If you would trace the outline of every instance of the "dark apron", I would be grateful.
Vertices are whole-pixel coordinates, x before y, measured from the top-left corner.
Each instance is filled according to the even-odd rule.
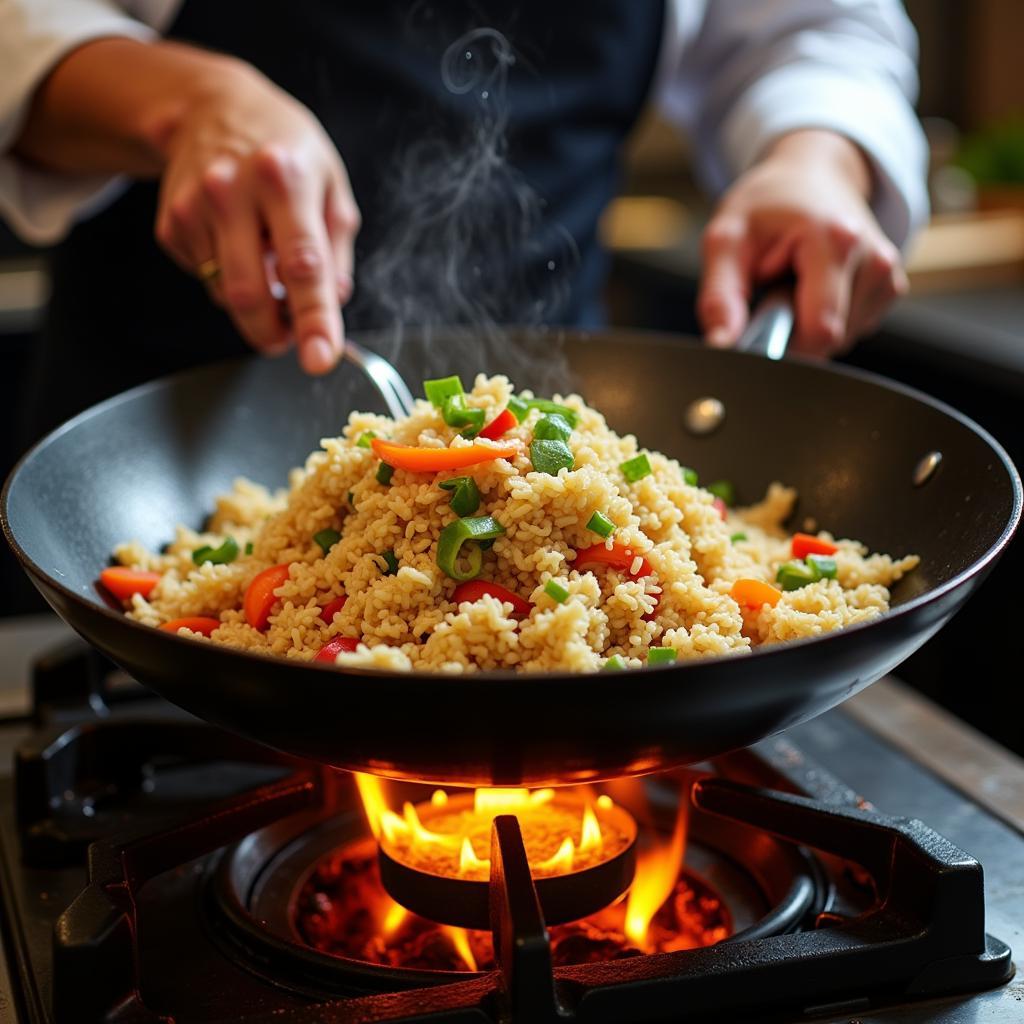
[[[287,4],[229,0],[187,0],[168,36],[236,55],[254,65],[316,113],[342,153],[364,221],[357,243],[356,300],[345,312],[350,330],[387,327],[390,310],[365,297],[359,274],[386,240],[393,183],[387,172],[424,133],[456,147],[482,113],[478,94],[455,95],[442,84],[441,55],[467,30],[484,25],[503,32],[517,55],[506,82],[507,161],[544,203],[516,269],[522,281],[546,282],[545,269],[558,263],[563,292],[542,314],[547,323],[598,326],[607,260],[596,239],[597,218],[617,190],[620,146],[647,97],[659,50],[664,12],[663,0],[590,0],[584,5],[532,0],[517,3],[450,0],[433,4],[367,0],[292,0]],[[210,302],[201,284],[170,262],[153,240],[157,186],[136,183],[108,208],[77,226],[52,255],[52,299],[28,396],[30,432],[36,435],[94,402],[154,376],[248,351],[225,314]],[[491,310],[498,323],[521,318],[519,308]],[[579,251],[575,263],[565,260],[563,229]]]

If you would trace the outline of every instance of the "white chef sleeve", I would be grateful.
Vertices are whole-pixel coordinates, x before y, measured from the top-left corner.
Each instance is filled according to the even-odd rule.
[[[44,170],[14,156],[10,150],[21,128],[35,89],[65,54],[93,39],[115,36],[149,39],[155,34],[152,28],[127,14],[123,6],[110,0],[0,0],[0,215],[24,240],[36,244],[52,243],[65,234],[77,216],[107,199],[120,184],[111,176],[67,174]]]
[[[681,51],[677,68],[668,74],[662,102],[668,116],[682,125],[692,137],[699,172],[709,186],[718,191],[755,162],[774,138],[800,128],[830,129],[853,140],[872,161],[876,183],[871,205],[884,231],[900,247],[927,218],[927,144],[912,108],[917,89],[916,34],[898,0],[707,0],[703,20]]]

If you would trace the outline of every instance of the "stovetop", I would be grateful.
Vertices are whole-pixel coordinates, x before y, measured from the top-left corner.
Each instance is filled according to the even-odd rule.
[[[212,763],[227,740],[157,699],[143,699],[131,683],[108,709],[94,700],[101,721],[121,729],[119,764],[131,779],[138,796],[117,804],[117,820],[106,820],[111,767],[103,751],[81,743],[67,765],[36,780],[35,806],[15,821],[12,779],[0,778],[0,844],[5,900],[20,892],[18,914],[5,906],[0,986],[0,1024],[48,1023],[55,996],[65,1020],[92,1021],[89,993],[103,988],[105,964],[74,953],[77,973],[64,971],[64,992],[49,992],[54,922],[78,896],[79,905],[118,888],[119,882],[80,896],[86,882],[85,840],[108,830],[144,836],[154,831],[153,801],[161,795],[161,820],[195,822],[195,807],[212,796],[229,797],[261,784],[270,787],[281,808],[253,806],[249,829],[266,826],[282,808],[302,810],[303,786],[316,788],[317,772],[294,773],[296,765],[247,764],[243,744],[237,761]],[[930,829],[897,823],[910,836],[908,871],[927,888],[948,883],[958,855],[953,851],[948,869],[925,865],[930,847],[941,858],[949,851],[929,830],[934,830],[984,865],[985,931],[992,937],[988,954],[997,962],[1005,944],[1016,952],[1024,947],[1024,832],[924,767],[920,760],[935,761],[937,750],[926,750],[919,758],[885,740],[846,709],[838,709],[762,744],[730,763],[756,783],[804,793],[842,818],[870,817],[872,806],[885,814],[923,820]],[[325,1003],[322,1015],[307,1015],[311,1000],[286,996],[225,956],[196,905],[205,889],[196,883],[210,871],[208,857],[177,865],[166,840],[134,847],[126,858],[124,844],[93,850],[93,881],[110,871],[137,875],[139,908],[151,937],[141,968],[153,1005],[181,1003],[175,993],[161,993],[161,987],[194,978],[193,1009],[175,1020],[368,1021],[372,1001]],[[919,998],[877,1006],[855,999],[812,1013],[720,1019],[820,1020],[837,1024],[903,1024],[1024,1021],[1024,981],[1017,978],[988,990],[943,998]],[[87,721],[78,670],[60,670],[49,671],[37,720],[11,720],[0,726],[0,763],[10,765],[9,751],[54,754],[41,739]],[[800,797],[773,798],[726,783],[708,799],[747,805],[746,812],[799,826]],[[150,785],[146,753],[186,743],[199,763],[176,773],[173,787]],[[1021,784],[1013,758],[996,755],[1001,777],[979,777],[976,762],[967,777],[989,791]],[[436,1016],[433,1020],[491,1020],[501,1012],[475,1009]],[[140,879],[163,869],[159,901],[148,894]],[[126,1004],[116,1019],[134,1022],[161,1020]],[[686,1019],[685,1003],[666,1004],[658,1019]],[[811,958],[801,964],[811,988],[823,966]],[[233,1009],[225,994],[245,992],[245,1004]],[[46,792],[60,782],[62,770],[68,773],[67,792]],[[893,685],[885,681],[875,686],[875,717],[884,688]],[[16,954],[27,947],[35,949],[33,964]],[[903,708],[913,698],[893,689]],[[532,982],[518,1005],[530,1006]],[[901,956],[902,941],[892,945],[892,956]],[[133,971],[130,961],[108,969]],[[174,740],[168,740],[167,723],[174,723]],[[914,836],[925,837],[920,849],[913,847]],[[161,958],[176,969],[160,971]],[[582,1003],[578,1020],[590,1019]],[[485,980],[456,984],[488,986]],[[514,860],[515,842],[505,852]]]

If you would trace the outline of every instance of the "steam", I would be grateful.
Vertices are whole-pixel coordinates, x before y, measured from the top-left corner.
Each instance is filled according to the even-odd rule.
[[[409,337],[423,338],[421,372],[432,375],[450,372],[459,365],[503,372],[519,383],[554,390],[567,383],[567,367],[554,331],[521,345],[511,342],[505,325],[541,328],[557,316],[569,296],[569,278],[579,258],[575,242],[566,230],[543,220],[544,203],[509,161],[506,133],[508,125],[507,78],[517,58],[506,37],[492,28],[477,28],[460,37],[446,49],[439,69],[444,86],[453,97],[470,97],[476,107],[460,137],[446,138],[437,133],[417,140],[405,150],[382,192],[388,198],[378,245],[358,269],[357,301],[362,322],[384,329],[389,358],[397,358]]]

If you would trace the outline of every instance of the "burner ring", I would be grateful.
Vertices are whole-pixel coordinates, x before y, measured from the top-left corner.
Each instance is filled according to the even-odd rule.
[[[601,811],[602,825],[613,825],[626,844],[615,854],[588,866],[553,875],[534,875],[533,879],[545,923],[553,925],[583,918],[615,902],[630,886],[634,877],[637,826],[631,815],[622,808],[613,806]],[[490,884],[488,879],[474,879],[437,873],[408,862],[384,840],[378,846],[378,859],[381,881],[390,896],[407,909],[436,922],[466,928],[484,930],[490,928]],[[455,797],[448,806],[471,806],[473,797]]]

